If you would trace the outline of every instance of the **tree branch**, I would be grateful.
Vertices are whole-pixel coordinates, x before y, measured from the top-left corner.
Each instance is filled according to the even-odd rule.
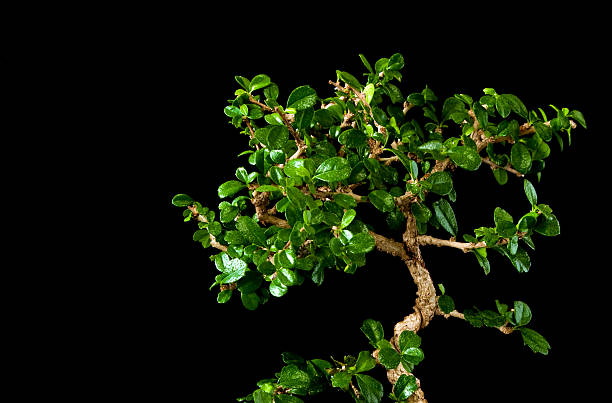
[[[454,317],[460,319],[465,320],[465,317],[463,313],[459,312],[456,310],[454,310],[447,314],[443,312],[438,308],[435,315],[439,315],[444,317],[447,319],[450,317]],[[499,331],[505,334],[509,334],[513,332],[514,328],[510,326],[509,327],[507,323],[497,328]]]
[[[505,166],[501,166],[497,164],[492,161],[487,157],[481,157],[482,162],[483,162],[491,167],[491,169],[502,169],[507,171],[517,176],[518,177],[524,177],[524,175],[513,168],[512,169],[511,164],[509,164]]]
[[[451,247],[459,249],[466,253],[473,249],[479,248],[486,247],[486,242],[482,241],[478,243],[471,243],[459,242],[452,240],[447,240],[435,238],[431,236],[427,235],[419,235],[417,239],[420,246],[421,245],[432,245],[440,247]]]
[[[199,214],[195,206],[188,206],[188,208],[191,212],[193,217],[195,217],[198,221],[208,223],[208,221],[204,216]],[[227,251],[227,246],[220,244],[212,234],[209,234],[210,238],[210,245],[222,251]]]

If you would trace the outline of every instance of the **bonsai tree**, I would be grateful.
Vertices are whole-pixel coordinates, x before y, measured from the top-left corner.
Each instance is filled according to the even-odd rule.
[[[238,297],[245,309],[254,310],[263,304],[279,304],[282,297],[307,281],[322,285],[326,271],[335,270],[356,276],[374,251],[391,255],[408,270],[417,288],[413,310],[396,323],[382,323],[373,318],[363,318],[364,349],[338,357],[304,357],[291,353],[282,354],[283,368],[257,383],[257,389],[238,401],[273,402],[296,402],[334,387],[342,390],[358,401],[380,402],[385,396],[394,401],[427,402],[418,375],[418,366],[425,357],[419,332],[437,318],[455,318],[475,327],[489,327],[512,337],[537,354],[548,354],[550,346],[545,337],[530,326],[532,312],[526,301],[483,301],[480,307],[458,307],[442,282],[434,283],[421,253],[422,248],[451,248],[474,256],[473,262],[487,275],[491,269],[489,255],[497,253],[520,273],[528,273],[537,238],[559,235],[560,225],[548,200],[539,200],[536,189],[554,142],[561,148],[571,140],[572,131],[586,125],[582,112],[563,107],[529,108],[515,95],[485,88],[482,94],[457,94],[439,98],[429,86],[414,92],[400,89],[404,59],[400,53],[371,63],[361,54],[365,72],[361,77],[339,70],[325,95],[305,84],[294,89],[286,99],[279,99],[279,88],[265,73],[250,78],[236,76],[238,87],[224,111],[231,125],[243,134],[248,149],[239,154],[249,161],[236,169],[235,177],[220,181],[218,209],[213,201],[197,201],[185,194],[176,194],[171,203],[183,209],[183,220],[196,224],[192,239],[211,251],[211,291],[218,292],[217,301],[222,304]],[[462,189],[455,189],[453,178],[458,171],[472,172],[487,168],[500,186],[510,181],[522,181],[526,211],[515,218],[500,206],[491,211],[490,225],[461,232],[452,206]],[[381,365],[386,371],[389,387],[372,376],[372,371]]]

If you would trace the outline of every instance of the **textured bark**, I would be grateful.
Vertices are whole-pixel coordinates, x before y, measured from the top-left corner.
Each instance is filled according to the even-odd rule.
[[[426,327],[435,314],[437,305],[435,287],[423,260],[419,246],[418,237],[418,232],[415,217],[411,214],[407,216],[406,229],[403,235],[403,240],[408,254],[409,260],[405,262],[409,269],[414,281],[417,286],[417,298],[415,307],[415,311],[421,315],[421,321],[420,328]]]

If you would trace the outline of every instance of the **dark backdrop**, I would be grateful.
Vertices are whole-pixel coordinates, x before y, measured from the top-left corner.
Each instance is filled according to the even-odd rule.
[[[126,36],[109,67],[123,83],[120,112],[130,116],[129,135],[138,139],[141,161],[136,169],[151,180],[147,185],[160,209],[147,219],[154,239],[145,253],[150,258],[133,264],[133,292],[113,335],[121,348],[120,371],[108,376],[110,383],[131,385],[135,397],[143,393],[176,401],[231,401],[254,390],[256,382],[281,369],[280,353],[291,350],[308,358],[338,357],[370,348],[359,327],[366,317],[381,321],[389,335],[394,324],[412,311],[416,289],[406,268],[397,259],[374,252],[368,255],[368,265],[351,275],[329,271],[321,288],[309,283],[291,289],[282,299],[273,298],[254,312],[245,310],[237,297],[225,305],[216,304],[216,292],[207,291],[216,273],[207,251],[190,239],[195,225],[182,222],[181,210],[169,204],[174,193],[186,193],[209,206],[218,205],[217,186],[233,177],[237,166],[249,167],[245,157],[235,157],[246,148],[245,138],[229,124],[222,110],[238,87],[233,76],[266,73],[280,88],[280,99],[285,99],[293,88],[309,83],[322,96],[333,92],[327,81],[335,78],[336,68],[358,75],[364,70],[357,54],[362,53],[372,62],[400,51],[406,60],[401,88],[405,95],[429,85],[441,99],[462,92],[479,98],[484,87],[518,95],[530,109],[554,105],[583,111],[590,130],[575,129],[571,144],[561,153],[555,141],[540,183],[535,183],[539,200],[552,206],[561,224],[561,235],[554,238],[536,237],[530,273],[520,274],[506,261],[492,254],[490,275],[485,276],[472,255],[445,248],[423,247],[424,257],[434,282],[444,284],[460,310],[473,306],[494,309],[494,299],[509,303],[519,299],[528,303],[535,315],[530,326],[546,336],[552,347],[549,356],[536,355],[523,345],[519,334],[504,335],[491,328],[474,329],[461,320],[437,318],[421,333],[425,358],[415,371],[430,402],[465,401],[479,402],[565,400],[594,388],[593,368],[589,362],[597,336],[601,289],[593,281],[608,264],[596,259],[597,237],[588,235],[607,217],[599,213],[608,200],[600,191],[607,183],[592,159],[593,144],[603,137],[595,110],[604,61],[583,45],[598,36],[588,26],[567,24],[563,31],[534,23],[529,28],[504,30],[458,24],[437,37],[429,26],[405,24],[392,31],[380,24],[365,32],[347,21],[330,30],[321,25],[266,24],[224,21],[223,29],[210,25],[219,15],[209,15],[207,22],[155,22]],[[529,208],[522,189],[522,181],[510,176],[507,186],[499,187],[484,164],[476,173],[456,172],[457,201],[454,206],[461,234],[492,223],[493,209],[498,205],[517,217]],[[311,401],[349,401],[348,395],[332,394]],[[377,370],[378,379],[385,381],[384,371]]]

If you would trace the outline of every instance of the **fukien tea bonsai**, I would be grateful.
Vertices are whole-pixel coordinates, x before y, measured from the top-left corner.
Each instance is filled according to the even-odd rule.
[[[462,93],[439,99],[430,87],[409,94],[400,89],[404,59],[400,53],[371,64],[360,54],[366,72],[360,77],[338,70],[325,96],[306,84],[293,89],[286,100],[279,99],[279,87],[264,73],[250,79],[237,75],[238,88],[224,110],[232,125],[245,136],[244,166],[236,168],[235,177],[220,184],[218,209],[210,208],[184,194],[176,194],[171,203],[183,209],[184,220],[198,224],[192,239],[213,250],[211,261],[218,272],[210,289],[218,291],[219,304],[238,297],[246,309],[253,310],[262,304],[274,302],[307,280],[321,286],[326,270],[341,270],[351,275],[367,264],[367,255],[375,250],[398,258],[398,265],[405,265],[418,288],[413,310],[385,334],[382,323],[365,317],[361,329],[371,347],[338,359],[305,359],[289,352],[282,355],[284,366],[272,377],[258,381],[256,390],[238,401],[273,402],[301,402],[303,398],[333,388],[343,389],[359,402],[379,402],[385,397],[395,401],[426,402],[416,367],[424,359],[419,332],[437,317],[458,318],[475,327],[490,327],[518,338],[535,353],[547,354],[550,347],[545,337],[529,326],[533,313],[524,301],[482,301],[489,309],[469,308],[458,310],[442,284],[434,285],[421,254],[421,247],[449,247],[471,254],[486,276],[490,271],[489,254],[500,253],[520,273],[528,272],[535,237],[559,235],[561,228],[552,208],[538,200],[536,187],[554,142],[562,148],[578,125],[587,128],[582,112],[558,107],[528,109],[518,97],[488,88],[477,98]],[[491,225],[460,234],[452,205],[456,197],[452,174],[460,170],[475,171],[482,167],[489,170],[500,186],[514,179],[523,183],[526,210],[521,217],[513,217],[500,206],[493,210]],[[397,240],[373,231],[374,227],[360,216],[360,205],[372,204],[389,229],[402,234]],[[386,368],[389,388],[367,373],[378,365]],[[448,239],[431,236],[432,230],[449,232]]]

